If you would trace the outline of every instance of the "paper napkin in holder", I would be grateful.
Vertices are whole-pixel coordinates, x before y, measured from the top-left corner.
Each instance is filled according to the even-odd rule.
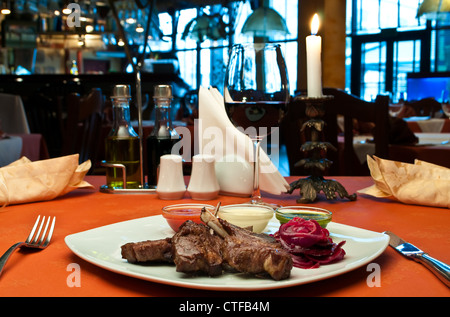
[[[216,174],[219,184],[221,194],[239,196],[250,196],[253,186],[253,165],[248,158],[252,158],[253,148],[252,142],[249,137],[239,130],[232,124],[227,115],[225,110],[223,97],[217,89],[213,88],[207,89],[200,86],[199,93],[199,150],[201,154],[213,154],[216,160]],[[268,156],[262,148],[260,154],[260,174],[259,181],[261,190],[274,194],[279,194],[287,192],[289,185],[273,164]],[[220,131],[222,133],[214,133]]]
[[[90,159],[82,164],[78,164],[79,154],[74,154],[61,157],[31,162],[28,158],[24,157],[4,167],[0,168],[0,208],[8,205],[50,200],[63,195],[77,188],[93,188],[93,186],[84,180],[84,177],[91,167]]]
[[[372,158],[368,155],[367,160],[371,175],[375,184],[357,192],[377,197],[392,198],[407,204],[424,205],[429,206],[450,208],[450,169],[416,159],[414,164],[382,159],[375,156]]]

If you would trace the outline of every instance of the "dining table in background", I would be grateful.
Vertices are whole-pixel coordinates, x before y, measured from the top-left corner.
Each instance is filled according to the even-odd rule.
[[[416,159],[439,165],[445,167],[450,168],[450,133],[415,133],[419,140],[416,145],[390,145],[389,150],[389,159],[409,163],[414,163],[415,158]]]
[[[59,297],[138,297],[142,296],[181,297],[185,300],[191,297],[225,297],[229,298],[244,297],[294,297],[298,296],[349,297],[449,297],[449,289],[424,266],[401,255],[389,246],[377,257],[372,260],[373,266],[363,265],[348,272],[305,284],[277,289],[248,291],[226,291],[188,288],[149,281],[116,273],[86,261],[74,254],[64,241],[67,236],[108,225],[161,214],[161,207],[171,204],[195,202],[186,194],[182,200],[160,200],[155,194],[109,194],[100,192],[98,188],[106,182],[105,176],[86,176],[85,180],[91,183],[96,188],[75,190],[59,198],[48,201],[6,206],[0,211],[0,253],[5,252],[12,244],[25,239],[38,215],[56,216],[56,226],[51,243],[45,250],[34,252],[25,249],[15,253],[9,260],[0,277],[0,297],[38,297],[42,296]],[[322,197],[316,202],[310,205],[327,209],[333,212],[333,222],[376,232],[391,231],[445,263],[450,263],[449,209],[405,204],[391,200],[358,195],[356,202],[343,199],[327,200]],[[374,184],[370,177],[334,177],[351,193]],[[275,195],[264,193],[265,202],[286,206],[296,205],[297,194]],[[247,202],[248,198],[219,195],[216,199],[202,202],[216,206],[220,201],[222,205]],[[79,269],[79,285],[70,283],[75,267]],[[378,283],[370,283],[375,268],[379,269]],[[286,177],[289,184],[299,177]],[[150,226],[141,230],[153,230]],[[355,255],[345,254],[350,259]]]
[[[6,136],[4,137],[0,137],[0,167],[5,166],[15,161],[20,158],[22,150],[22,138],[15,136]]]
[[[446,118],[441,118],[419,117],[413,117],[409,118],[404,118],[408,126],[412,132],[417,133],[450,133],[450,119]]]
[[[30,129],[24,105],[21,96],[12,94],[0,93],[0,131],[12,134],[26,134],[30,133]]]
[[[389,159],[391,160],[409,163],[414,163],[415,159],[424,161],[445,167],[450,168],[450,133],[414,133],[418,138],[418,143],[413,145],[389,144]],[[357,166],[353,167],[356,169],[367,170],[366,156],[375,154],[375,146],[371,135],[356,135],[353,140],[353,146],[356,158],[355,161],[360,163],[361,167]],[[338,137],[340,149],[343,147],[343,137]]]
[[[24,133],[22,134],[8,134],[9,138],[4,139],[0,139],[0,167],[7,165],[17,160],[21,157],[25,156],[32,161],[42,160],[50,158],[48,150],[46,141],[42,134],[34,133]]]

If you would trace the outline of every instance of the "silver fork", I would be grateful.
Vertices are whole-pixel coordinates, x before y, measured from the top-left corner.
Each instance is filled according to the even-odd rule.
[[[19,242],[11,246],[0,258],[0,275],[7,261],[10,256],[17,248],[22,247],[42,249],[46,248],[50,242],[53,232],[55,224],[55,216],[50,224],[51,219],[49,216],[46,224],[45,221],[45,215],[40,222],[40,215],[39,215],[28,237],[25,242]],[[45,223],[45,226],[43,232],[42,229]],[[46,234],[49,228],[48,235]]]

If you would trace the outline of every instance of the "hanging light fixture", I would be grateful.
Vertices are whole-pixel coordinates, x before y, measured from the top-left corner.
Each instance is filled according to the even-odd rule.
[[[226,38],[227,34],[226,30],[227,26],[223,19],[222,14],[218,13],[212,14],[207,14],[202,11],[199,15],[191,20],[186,26],[182,36],[183,41],[188,37],[198,42],[202,42],[207,39],[215,41],[221,39]]]
[[[242,29],[242,33],[247,34],[252,34],[256,37],[270,37],[278,35],[284,35],[289,34],[289,32],[285,21],[278,12],[271,8],[263,6],[261,6],[254,11],[247,19],[244,24]]]
[[[446,15],[450,13],[450,0],[424,0],[420,5],[418,9],[417,16],[418,18],[422,16],[426,16],[427,19],[436,19],[441,17],[445,17]]]
[[[85,45],[85,39],[84,35],[79,35],[77,44],[78,44],[79,47],[84,47]]]
[[[136,27],[136,32],[139,33],[143,33],[144,31],[144,27],[140,24],[139,23]]]
[[[182,39],[184,39],[188,36],[193,39],[199,42],[201,42],[205,40],[209,31],[210,24],[209,21],[209,17],[205,14],[197,17],[192,20],[188,23],[182,36]]]
[[[47,0],[47,8],[48,12],[50,15],[59,16],[61,15],[61,6],[58,0]]]
[[[72,13],[72,10],[70,9],[66,6],[62,9],[62,13],[66,15],[68,15]]]
[[[9,15],[11,12],[9,2],[9,0],[7,1],[3,1],[0,13],[4,15]]]

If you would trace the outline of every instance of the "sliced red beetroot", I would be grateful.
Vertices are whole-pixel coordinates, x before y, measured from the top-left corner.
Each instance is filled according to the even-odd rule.
[[[328,230],[324,229],[314,220],[306,220],[300,217],[296,217],[281,226],[278,232],[281,239],[285,241],[287,245],[292,245],[292,247],[299,246],[305,248],[309,247],[315,244],[322,242],[326,242],[329,234]]]
[[[332,241],[328,230],[323,228],[314,220],[307,220],[297,217],[280,226],[279,231],[274,236],[286,250],[290,252],[292,256],[294,266],[306,269],[319,267],[322,264],[326,264],[339,261],[345,256],[345,252],[342,248],[346,241],[343,241],[337,244]]]

